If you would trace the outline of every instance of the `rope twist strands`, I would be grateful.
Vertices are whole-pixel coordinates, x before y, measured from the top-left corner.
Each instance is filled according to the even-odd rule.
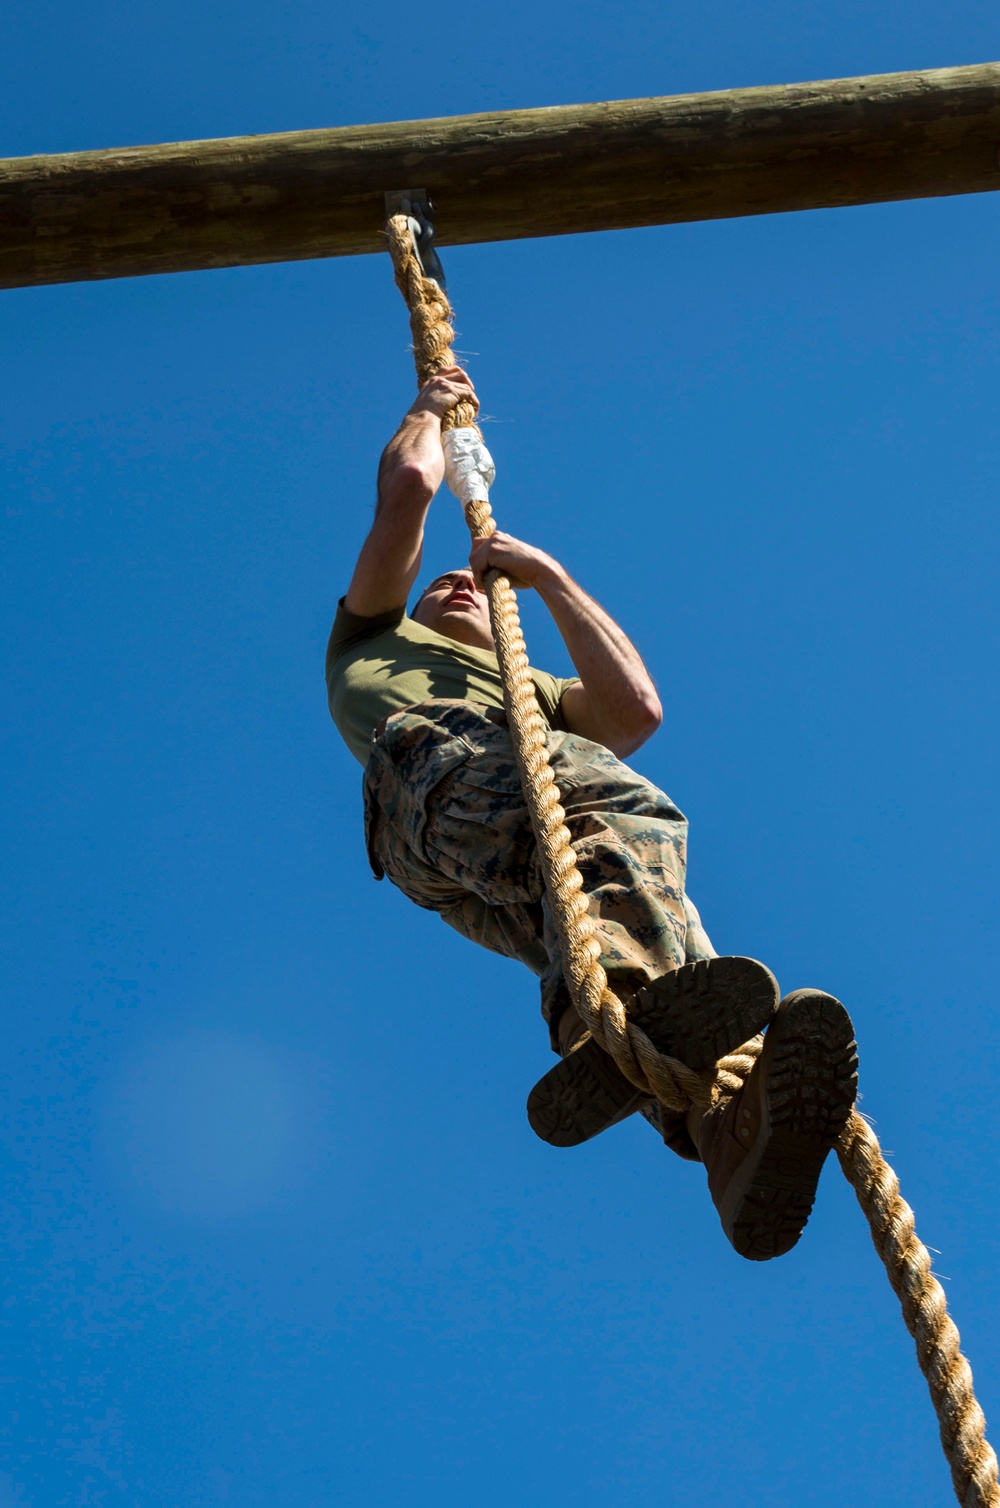
[[[644,1032],[627,1018],[623,1004],[609,988],[580,876],[546,747],[546,726],[538,705],[518,614],[516,596],[508,578],[492,569],[485,576],[490,613],[515,756],[539,852],[546,887],[559,940],[564,975],[573,1004],[587,1027],[631,1082],[675,1111],[711,1106],[718,1097],[718,1078],[715,1070],[694,1071],[676,1059],[658,1052]],[[454,335],[450,302],[437,283],[423,275],[404,214],[390,217],[386,230],[397,282],[409,309],[418,385],[451,364]],[[475,500],[465,505],[466,519],[474,539],[490,536],[496,527],[488,501]],[[443,417],[443,429],[475,428],[473,406],[462,403]]]
[[[697,1074],[678,1061],[658,1053],[644,1033],[626,1018],[624,1007],[608,985],[545,743],[545,725],[535,696],[513,588],[506,578],[492,569],[485,580],[516,760],[540,853],[546,887],[559,937],[564,972],[573,1003],[584,1022],[629,1080],[673,1110],[709,1105],[739,1089],[760,1054],[763,1038],[757,1037],[720,1061],[713,1071]],[[868,1123],[854,1110],[836,1146],[841,1166],[868,1221],[874,1243],[900,1304],[939,1419],[941,1439],[961,1508],[1000,1508],[997,1458],[985,1438],[985,1419],[973,1391],[972,1372],[959,1347],[959,1334],[948,1313],[944,1293],[931,1270],[930,1254],[915,1234],[913,1212],[900,1195],[898,1181]],[[386,226],[396,279],[409,308],[419,384],[450,363],[453,337],[451,304],[437,284],[422,275],[405,216],[394,216]],[[466,518],[474,539],[490,535],[496,528],[488,501],[466,503]],[[472,405],[461,404],[444,418],[442,428],[475,427]]]
[[[960,1335],[948,1312],[944,1291],[933,1274],[930,1253],[916,1235],[913,1211],[900,1194],[897,1176],[885,1159],[873,1130],[857,1111],[853,1111],[836,1147],[841,1166],[869,1223],[873,1242],[901,1305],[904,1321],[916,1344],[918,1362],[926,1379],[939,1423],[941,1441],[958,1501],[965,1508],[1000,1508],[997,1457],[985,1437],[985,1419],[974,1393],[971,1368],[960,1349]]]

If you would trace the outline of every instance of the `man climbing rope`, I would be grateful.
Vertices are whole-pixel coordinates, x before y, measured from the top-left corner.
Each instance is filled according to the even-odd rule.
[[[474,542],[468,567],[447,572],[428,584],[409,617],[404,608],[420,567],[426,514],[444,475],[441,418],[459,403],[478,405],[467,373],[450,366],[427,381],[381,458],[375,519],[336,617],[327,653],[328,704],[338,729],[363,766],[367,849],[373,870],[481,946],[522,961],[541,979],[542,1008],[559,1062],[531,1092],[528,1118],[541,1137],[558,1146],[578,1145],[638,1109],[682,1157],[703,1161],[723,1228],[737,1252],[756,1261],[782,1254],[797,1242],[810,1213],[823,1160],[845,1124],[856,1094],[856,1055],[851,1024],[841,1004],[818,990],[800,990],[780,1001],[774,976],[755,960],[717,957],[685,888],[687,823],[669,798],[620,762],[655,732],[663,715],[653,682],[627,636],[551,556],[500,531]],[[567,680],[532,670],[539,706],[549,726],[548,749],[609,982],[658,1051],[701,1073],[767,1026],[763,1048],[742,1089],[712,1104],[672,1113],[636,1089],[590,1036],[569,1000],[534,837],[512,752],[483,579],[490,567],[539,594],[560,631],[578,676]]]

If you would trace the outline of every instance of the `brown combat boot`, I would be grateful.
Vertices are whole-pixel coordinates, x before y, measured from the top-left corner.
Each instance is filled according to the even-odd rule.
[[[692,962],[668,973],[624,1000],[629,1020],[641,1026],[657,1049],[696,1070],[707,1067],[763,1030],[774,1014],[780,993],[776,979],[762,963],[743,957],[721,957]],[[576,1017],[580,1038],[560,1043],[566,1057],[538,1082],[528,1098],[528,1121],[538,1136],[552,1145],[566,1147],[581,1144],[650,1102],[619,1070],[610,1056],[593,1040]]]
[[[844,1126],[855,1100],[857,1087],[857,1051],[851,1019],[839,1001],[821,991],[804,989],[784,997],[765,1035],[762,1053],[740,1091],[710,1112],[688,1112],[688,1126],[708,1173],[709,1188],[726,1235],[737,1252],[750,1260],[763,1261],[784,1254],[797,1243],[811,1212],[823,1163]]]

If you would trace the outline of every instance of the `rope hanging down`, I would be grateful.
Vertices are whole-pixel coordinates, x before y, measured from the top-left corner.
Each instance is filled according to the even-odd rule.
[[[547,752],[544,727],[530,674],[514,590],[503,574],[490,569],[485,581],[515,756],[540,855],[546,889],[558,933],[563,971],[574,1006],[595,1038],[630,1081],[674,1111],[707,1106],[738,1090],[760,1052],[760,1038],[745,1045],[709,1070],[696,1073],[677,1060],[659,1053],[643,1031],[627,1019],[623,1004],[609,988]],[[956,1495],[963,1508],[1000,1508],[997,1458],[985,1437],[985,1419],[974,1394],[971,1368],[959,1349],[959,1334],[949,1315],[943,1290],[933,1275],[929,1252],[915,1234],[913,1214],[869,1124],[854,1110],[836,1146],[840,1164],[869,1223],[872,1237],[916,1345],[918,1362],[928,1382]],[[406,214],[390,217],[386,227],[397,283],[408,306],[419,386],[451,362],[452,307],[438,283],[423,274]],[[487,497],[493,469],[470,404],[461,403],[443,419],[448,481],[462,502],[473,539],[489,536],[496,527]]]

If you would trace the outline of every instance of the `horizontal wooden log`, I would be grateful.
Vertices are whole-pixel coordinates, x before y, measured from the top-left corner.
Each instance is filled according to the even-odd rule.
[[[983,191],[1000,188],[1000,63],[968,67],[600,104],[480,114],[454,118],[0,160],[0,288],[380,251],[384,191],[425,187],[436,206],[437,239],[442,246]]]

